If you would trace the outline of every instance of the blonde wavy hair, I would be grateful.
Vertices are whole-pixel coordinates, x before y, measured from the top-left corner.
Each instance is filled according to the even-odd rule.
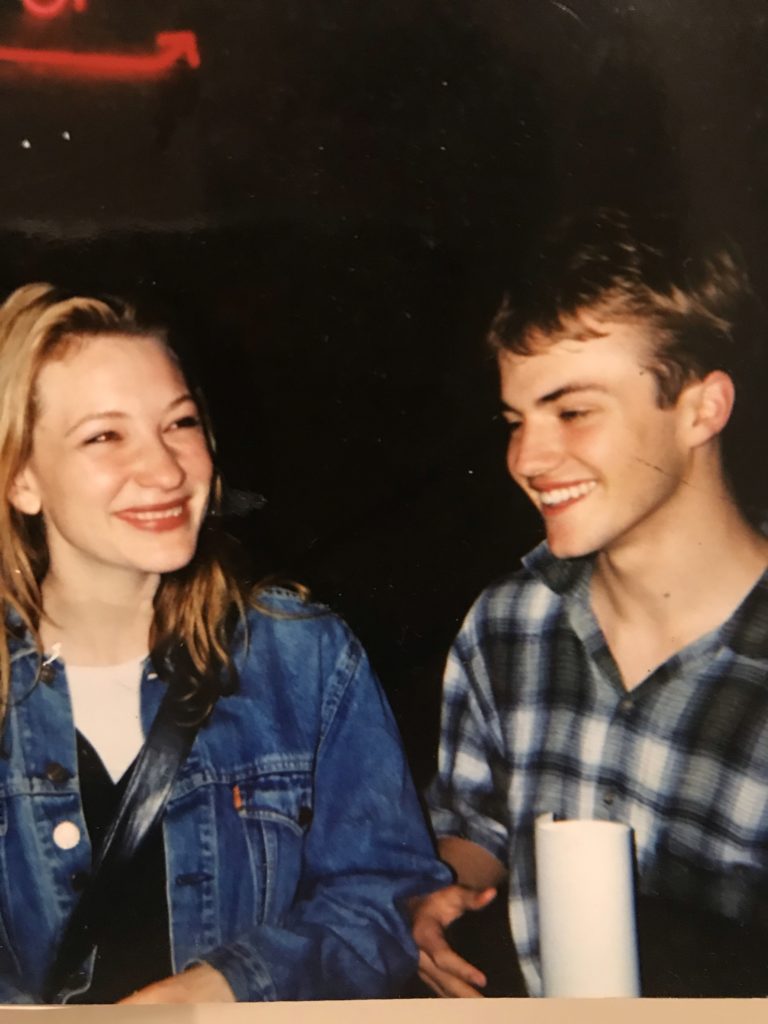
[[[169,346],[166,329],[142,323],[130,305],[116,298],[72,295],[43,282],[21,286],[0,307],[0,486],[5,499],[0,505],[0,596],[6,627],[0,640],[0,703],[7,706],[11,674],[8,625],[15,614],[32,637],[41,655],[40,621],[44,615],[41,586],[49,564],[42,516],[26,516],[13,507],[8,497],[14,482],[31,456],[33,431],[38,410],[36,386],[41,369],[48,361],[61,358],[75,345],[92,336],[111,334],[158,339],[166,346],[172,359],[178,360]],[[214,473],[207,519],[203,525],[194,558],[186,567],[162,576],[154,600],[154,616],[149,639],[153,667],[164,680],[184,687],[182,692],[201,716],[207,714],[218,692],[230,692],[237,683],[230,652],[232,640],[239,627],[244,630],[246,605],[258,603],[258,594],[267,583],[251,587],[238,579],[212,519],[221,511],[222,486],[218,473]],[[215,446],[204,409],[200,409],[212,455]]]

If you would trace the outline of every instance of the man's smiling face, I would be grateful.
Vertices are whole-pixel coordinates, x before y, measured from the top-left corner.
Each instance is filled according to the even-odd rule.
[[[542,513],[551,550],[559,557],[573,557],[614,548],[650,536],[670,520],[686,480],[691,450],[683,440],[681,401],[666,409],[658,405],[656,379],[649,368],[653,351],[647,331],[636,323],[605,322],[595,326],[600,332],[591,337],[534,338],[530,355],[502,352],[499,357],[502,406],[511,431],[507,456],[508,471]]]

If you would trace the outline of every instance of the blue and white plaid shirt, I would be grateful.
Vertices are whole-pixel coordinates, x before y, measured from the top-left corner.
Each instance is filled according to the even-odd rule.
[[[541,814],[622,821],[634,829],[640,891],[673,893],[733,919],[765,925],[768,920],[768,571],[726,623],[678,652],[633,690],[627,692],[590,606],[591,559],[558,560],[543,543],[523,560],[524,570],[483,592],[469,614],[449,656],[445,681],[439,769],[428,796],[437,836],[461,836],[482,846],[510,868],[510,924],[529,992],[541,994],[533,841],[534,820]]]

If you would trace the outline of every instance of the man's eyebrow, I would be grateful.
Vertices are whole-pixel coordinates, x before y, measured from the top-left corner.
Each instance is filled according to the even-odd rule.
[[[77,421],[65,432],[64,436],[67,437],[84,424],[92,420],[109,419],[124,419],[128,418],[128,414],[122,411],[116,410],[105,410],[92,413],[88,413]],[[193,395],[186,392],[170,402],[164,412],[169,412],[178,406],[188,401],[198,405]]]
[[[554,402],[565,396],[586,391],[596,391],[602,393],[607,393],[608,389],[605,385],[589,382],[575,382],[563,386],[555,390],[544,395],[536,400],[536,405],[542,405]]]
[[[564,385],[542,396],[535,401],[536,407],[553,403],[566,396],[587,391],[596,391],[602,393],[608,393],[609,389],[604,385],[598,383],[586,382],[576,382]],[[520,415],[519,411],[513,406],[502,400],[501,405],[502,411],[513,413]]]

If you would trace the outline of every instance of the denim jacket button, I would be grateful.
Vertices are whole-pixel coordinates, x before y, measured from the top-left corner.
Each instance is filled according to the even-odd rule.
[[[41,667],[39,674],[39,678],[43,683],[50,684],[54,681],[56,675],[56,671],[53,665],[49,664],[46,664]]]
[[[69,771],[62,765],[56,762],[50,762],[45,765],[44,775],[47,780],[56,784],[60,784],[65,782],[70,779],[71,775]]]
[[[61,850],[68,850],[74,848],[80,842],[80,830],[74,822],[70,821],[63,821],[56,825],[53,831],[53,841]]]
[[[304,806],[299,809],[298,816],[298,823],[301,828],[306,828],[312,823],[313,813],[311,808]]]

